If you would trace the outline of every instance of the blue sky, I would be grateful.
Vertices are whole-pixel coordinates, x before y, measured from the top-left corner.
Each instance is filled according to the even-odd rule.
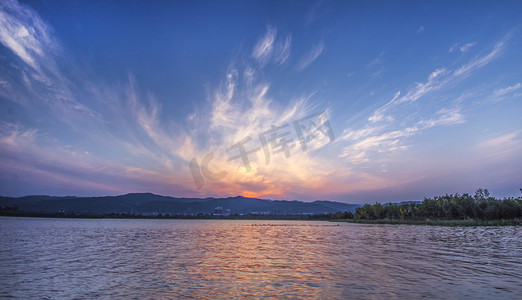
[[[488,188],[495,197],[518,196],[522,185],[522,26],[522,3],[515,1],[255,1],[8,1],[0,2],[0,195],[11,196],[34,194],[67,195],[113,195],[131,192],[152,192],[165,195],[196,197],[248,196],[272,199],[333,200],[356,203],[415,200],[447,193],[471,193],[479,187]],[[238,152],[240,141],[248,155],[249,169]],[[299,140],[298,127],[306,133],[305,140]]]

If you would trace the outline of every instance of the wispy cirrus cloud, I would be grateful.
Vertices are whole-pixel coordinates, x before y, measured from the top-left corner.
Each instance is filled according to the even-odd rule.
[[[376,122],[380,121],[385,117],[385,113],[391,108],[396,105],[397,105],[397,102],[396,102],[400,95],[400,91],[398,91],[390,101],[376,110],[375,111],[368,119],[368,121],[372,122]],[[394,119],[390,116],[387,116],[388,120],[391,121]]]
[[[409,148],[409,145],[404,144],[403,139],[413,135],[420,129],[416,127],[411,127],[400,130],[395,130],[386,132],[378,131],[379,133],[368,135],[358,135],[354,136],[349,134],[341,137],[351,143],[351,145],[344,147],[342,152],[338,157],[345,158],[352,164],[358,164],[370,162],[370,159],[375,158],[375,154],[380,153],[387,153],[399,150],[404,150]],[[367,132],[373,131],[371,129],[364,130]]]
[[[2,149],[10,148],[14,151],[18,151],[34,143],[35,138],[38,134],[38,130],[34,129],[25,129],[19,124],[0,121],[0,142],[2,145]]]
[[[127,179],[144,188],[146,182],[165,191],[174,185],[175,172],[170,174],[165,171],[178,169],[182,151],[187,144],[186,139],[175,132],[172,125],[161,121],[161,106],[152,93],[147,94],[145,101],[139,97],[132,77],[128,86],[92,83],[86,74],[79,73],[64,75],[60,68],[76,69],[74,65],[63,64],[57,57],[67,56],[53,35],[53,31],[33,9],[15,1],[1,1],[0,6],[0,43],[18,58],[5,66],[0,78],[6,84],[0,95],[23,106],[26,111],[37,114],[41,120],[39,129],[26,128],[16,123],[3,123],[1,129],[2,159],[0,163],[8,167],[13,174],[23,173],[27,177],[44,176],[50,185],[59,183],[76,181],[75,186],[93,187],[110,192],[115,189],[101,183],[100,178],[110,177],[112,181],[121,183]],[[53,136],[57,126],[64,128],[60,137]],[[119,153],[115,157],[101,153]],[[140,175],[144,180],[139,183]],[[178,183],[184,178],[177,178]]]
[[[376,78],[380,76],[384,70],[383,62],[384,60],[384,51],[383,51],[367,65],[368,69],[370,69],[372,73],[370,75],[371,78]]]
[[[25,5],[13,0],[8,0],[0,2],[0,42],[21,60],[6,66],[9,70],[6,74],[10,83],[2,93],[5,97],[22,105],[27,106],[35,105],[49,109],[59,118],[69,122],[70,127],[74,125],[76,119],[89,119],[99,121],[101,115],[77,99],[74,90],[78,87],[73,87],[68,77],[63,75],[58,66],[58,57],[63,55],[60,44],[54,37],[52,28],[46,24],[34,10]]]
[[[520,83],[516,83],[515,85],[509,86],[505,88],[496,89],[492,94],[493,99],[499,101],[505,99],[508,95],[512,94],[516,91],[520,89],[522,86],[522,84]]]
[[[252,57],[254,58],[263,66],[265,65],[271,60],[280,65],[284,64],[290,56],[291,50],[291,35],[289,35],[282,41],[277,41],[277,29],[273,26],[267,26],[267,30],[264,36],[259,40],[254,48],[252,53]]]
[[[368,67],[371,67],[382,64],[383,62],[384,52],[382,52],[368,64]]]
[[[256,59],[260,61],[266,62],[270,57],[272,53],[274,46],[274,42],[277,34],[277,30],[272,26],[268,26],[267,31],[263,37],[258,42],[253,51],[252,56]]]
[[[200,160],[205,154],[213,152],[212,168],[217,171],[225,171],[227,175],[218,181],[207,181],[200,193],[238,194],[253,196],[259,196],[282,197],[289,191],[313,179],[318,180],[318,176],[328,173],[328,167],[317,159],[312,159],[310,155],[318,146],[328,142],[324,139],[319,139],[311,143],[309,152],[302,152],[295,135],[291,133],[293,129],[292,122],[304,117],[308,114],[313,113],[313,107],[308,100],[312,95],[305,96],[296,98],[287,105],[282,106],[268,96],[270,86],[266,81],[256,80],[258,74],[246,66],[236,66],[229,70],[221,84],[215,88],[209,99],[211,106],[210,119],[205,120],[196,118],[195,122],[201,126],[196,130],[197,134],[194,140],[200,140],[198,136],[213,137],[195,144],[190,152],[195,158]],[[270,163],[267,163],[265,154],[261,147],[259,135],[273,127],[286,126],[281,129],[280,133],[289,134],[291,149],[291,155],[287,158],[283,153],[277,154],[273,151],[270,155]],[[248,139],[244,146],[247,151],[258,148],[258,150],[249,154],[251,168],[247,170],[241,159],[231,160],[234,155],[233,151],[228,149],[233,145],[244,140]],[[243,68],[249,69],[246,73]]]
[[[522,87],[521,83],[516,83],[515,85],[506,87],[501,89],[495,90],[495,94],[499,96],[505,95],[521,88]]]
[[[468,75],[473,71],[486,65],[498,57],[505,46],[506,41],[509,37],[508,35],[505,40],[497,43],[489,53],[483,56],[477,57],[467,64],[454,71],[453,74],[455,76],[464,76]]]
[[[467,122],[461,112],[461,108],[457,108],[447,109],[442,109],[437,112],[434,117],[428,120],[422,120],[417,123],[420,128],[423,129],[439,126],[443,126],[461,124]]]
[[[399,104],[407,102],[414,102],[430,92],[434,91],[441,88],[446,82],[446,80],[440,78],[442,74],[446,73],[446,68],[439,68],[432,72],[428,77],[427,81],[424,83],[416,83],[415,88],[410,89],[405,95],[397,99],[395,103]]]
[[[291,49],[291,36],[287,36],[284,42],[284,43],[279,44],[277,48],[277,54],[275,58],[275,61],[280,64],[284,64],[288,59],[290,55]]]
[[[316,139],[310,140],[307,151],[302,150],[295,132],[293,122],[317,112],[317,104],[313,105],[311,99],[315,92],[295,97],[285,105],[270,96],[271,82],[263,76],[262,69],[249,67],[252,62],[245,61],[231,65],[220,83],[209,92],[207,113],[196,113],[193,121],[196,127],[193,135],[194,147],[189,151],[199,164],[208,153],[212,153],[211,169],[216,172],[226,172],[226,176],[217,180],[207,180],[199,191],[194,191],[202,195],[215,194],[240,194],[248,196],[280,198],[286,196],[293,190],[300,189],[304,186],[311,190],[322,189],[322,183],[332,171],[331,167],[332,161],[314,155],[315,151],[330,142],[329,138],[318,133]],[[261,135],[275,127],[279,128],[277,134],[284,134],[289,143],[290,155],[275,151],[272,144],[266,148],[270,151],[268,163],[266,151],[262,148]],[[245,151],[253,151],[248,154],[250,168],[246,167],[241,159],[233,159],[236,150],[232,146],[244,141]],[[283,43],[283,48],[290,48],[290,37]],[[273,51],[277,54],[278,50],[276,46]]]
[[[400,97],[400,91],[396,93],[392,99],[384,105],[379,108],[369,117],[369,121],[374,122],[382,120],[393,120],[392,116],[385,117],[387,111],[403,103],[415,102],[429,93],[439,90],[443,87],[455,81],[466,77],[474,71],[488,64],[500,55],[502,49],[505,45],[505,40],[496,44],[490,52],[483,56],[475,58],[466,64],[455,70],[449,70],[445,68],[438,68],[429,75],[427,81],[423,83],[416,83],[415,87],[409,89],[407,93]]]
[[[296,66],[298,70],[303,70],[307,67],[321,55],[325,47],[323,42],[320,42],[309,52],[302,57]]]
[[[52,39],[50,30],[37,14],[33,10],[26,6],[20,5],[14,0],[7,0],[0,3],[0,42],[5,46],[12,50],[20,59],[35,70],[41,71],[40,59],[46,59],[46,52],[57,46]]]
[[[509,161],[520,154],[522,150],[522,136],[521,131],[516,131],[504,134],[498,136],[492,137],[484,141],[477,144],[475,150],[480,152],[490,162]]]
[[[425,82],[417,83],[404,94],[398,90],[390,101],[378,108],[371,114],[363,128],[356,130],[347,128],[339,139],[348,145],[344,146],[340,156],[354,164],[368,163],[372,157],[377,160],[378,153],[392,152],[398,150],[408,149],[409,145],[405,142],[414,135],[418,135],[426,129],[439,126],[447,126],[461,124],[467,122],[461,111],[461,107],[444,108],[432,113],[431,119],[416,119],[408,116],[409,121],[405,122],[405,112],[409,105],[459,80],[468,76],[473,72],[486,65],[499,56],[505,44],[506,39],[495,45],[491,51],[483,56],[474,58],[466,64],[455,70],[450,70],[446,68],[438,68],[430,74]],[[508,93],[520,87],[516,85],[498,91],[499,94]],[[378,63],[378,59],[371,62]]]
[[[371,122],[375,122],[383,120],[393,120],[393,116],[386,116],[387,111],[403,103],[412,102],[416,101],[425,95],[430,92],[438,89],[442,87],[445,82],[440,80],[440,75],[447,71],[444,69],[437,69],[428,76],[428,80],[424,83],[417,83],[415,87],[410,89],[406,94],[402,96],[400,91],[397,92],[391,100],[384,105],[379,108],[367,119]]]
[[[344,146],[339,157],[354,165],[373,162],[374,163],[381,163],[387,155],[397,151],[406,150],[412,146],[408,143],[408,139],[416,135],[422,134],[423,131],[430,128],[440,126],[447,126],[465,123],[465,119],[459,108],[453,108],[451,109],[442,109],[435,113],[432,118],[425,120],[419,120],[407,127],[390,130],[391,124],[382,125],[371,123],[367,124],[364,128],[357,130],[347,129],[339,139]]]
[[[459,44],[457,43],[450,47],[449,51],[450,53],[455,51],[458,50],[461,52],[466,52],[474,46],[475,46],[476,43],[474,42],[469,42],[471,43]]]
[[[2,43],[17,55],[24,66],[19,68],[21,80],[31,94],[19,94],[29,103],[40,100],[42,105],[48,105],[58,122],[71,123],[71,128],[84,142],[68,147],[65,140],[46,139],[47,130],[43,129],[39,138],[40,131],[23,130],[9,125],[10,130],[5,129],[2,138],[3,149],[13,148],[12,155],[25,144],[23,155],[28,158],[24,164],[9,164],[9,168],[28,177],[46,174],[50,181],[68,183],[76,180],[76,185],[112,193],[126,188],[136,191],[121,181],[134,182],[136,187],[151,186],[150,190],[159,192],[173,189],[180,195],[186,190],[194,191],[187,163],[194,157],[200,158],[211,151],[217,152],[211,166],[218,170],[228,170],[229,174],[224,180],[207,184],[201,195],[232,194],[282,196],[288,191],[308,180],[307,175],[319,183],[319,176],[326,174],[329,168],[302,151],[289,158],[274,157],[270,165],[264,165],[265,159],[262,150],[252,156],[252,172],[247,172],[240,162],[230,162],[225,149],[248,136],[258,139],[257,135],[274,126],[287,124],[310,113],[313,107],[309,102],[310,94],[297,97],[284,106],[269,97],[270,82],[262,77],[260,69],[251,65],[265,66],[269,61],[282,66],[291,57],[291,34],[278,41],[276,27],[268,26],[266,32],[253,49],[250,60],[237,66],[231,66],[220,84],[209,92],[208,105],[191,113],[187,119],[194,127],[189,129],[165,117],[161,104],[151,92],[142,93],[133,76],[129,76],[128,84],[95,84],[78,74],[82,87],[77,86],[64,77],[57,66],[56,53],[46,48],[46,39],[54,42],[51,29],[32,10],[15,2],[5,2],[2,12],[13,9],[2,32]],[[84,92],[92,99],[90,107],[85,106],[73,91],[85,88]],[[59,164],[61,168],[52,168],[50,164],[38,164],[38,158]],[[323,44],[312,57],[308,64],[322,52]],[[115,187],[104,186],[104,180],[114,182]],[[5,86],[11,86],[14,80],[5,80]],[[294,136],[294,148],[298,150],[297,140]],[[103,152],[118,154],[96,156]],[[0,164],[8,164],[7,160],[1,160]],[[84,170],[82,174],[72,170]],[[317,148],[311,145],[310,152]],[[315,145],[326,141],[319,140]]]
[[[305,16],[305,23],[306,25],[310,25],[317,21],[326,17],[331,11],[333,7],[331,2],[319,0],[313,3]]]
[[[25,183],[30,182],[39,182],[40,193],[44,191],[51,192],[59,186],[62,193],[70,193],[90,195],[97,194],[102,195],[109,194],[119,194],[134,190],[148,191],[153,187],[166,193],[173,188],[184,190],[174,174],[168,174],[158,171],[135,167],[98,157],[86,151],[72,148],[59,142],[42,130],[26,127],[16,123],[0,122],[0,147],[2,151],[2,159],[0,159],[0,166],[3,171],[0,176],[12,176]],[[38,193],[38,190],[33,190],[29,184],[21,193]]]
[[[171,195],[212,196],[244,195],[256,197],[309,199],[343,193],[337,200],[358,191],[377,190],[415,181],[419,174],[425,174],[429,167],[412,171],[428,153],[422,151],[426,144],[438,146],[446,141],[437,134],[445,131],[441,127],[465,124],[466,129],[475,126],[479,108],[467,106],[472,102],[480,104],[480,98],[516,98],[521,88],[519,81],[498,79],[491,84],[459,83],[503,54],[509,37],[489,49],[478,49],[476,42],[455,44],[449,52],[463,53],[454,64],[432,66],[448,57],[425,57],[433,52],[416,52],[415,58],[423,61],[417,65],[401,66],[396,75],[391,73],[395,64],[390,64],[383,73],[383,53],[375,52],[374,60],[363,62],[362,69],[373,78],[381,76],[383,80],[371,80],[372,88],[355,76],[344,78],[344,67],[353,68],[343,54],[353,50],[353,58],[366,57],[365,49],[379,49],[382,45],[371,43],[361,50],[350,47],[350,33],[333,29],[319,44],[316,36],[324,34],[323,25],[323,2],[318,2],[311,12],[306,35],[285,30],[302,30],[302,24],[285,27],[264,26],[256,39],[236,56],[219,78],[205,78],[200,92],[160,83],[149,86],[137,79],[152,73],[164,74],[164,66],[156,65],[160,56],[144,57],[148,66],[123,79],[114,79],[122,70],[117,68],[106,73],[108,66],[100,66],[99,57],[123,50],[117,44],[111,49],[92,51],[92,59],[73,41],[62,50],[51,29],[25,2],[3,1],[0,5],[0,96],[7,109],[9,121],[0,126],[0,181],[16,174],[26,182],[42,182],[42,186],[70,186],[72,190],[95,190],[101,194],[134,191],[152,191]],[[333,143],[318,132],[319,139],[312,141],[308,150],[301,150],[293,122],[310,114],[325,110],[331,115],[334,131],[350,125]],[[270,164],[260,141],[260,134],[279,126],[289,139],[291,155],[270,148]],[[200,166],[205,158],[210,162],[205,172],[227,172],[221,180],[206,180],[204,187],[196,191],[189,164],[195,158]],[[191,73],[215,74],[218,67],[194,64],[194,70],[173,73],[197,84],[202,77],[194,78]],[[247,169],[241,159],[235,159],[233,146],[249,137],[245,145],[252,168]],[[386,60],[412,59],[394,43],[386,46]],[[517,144],[520,135],[499,138],[493,134],[491,144]],[[133,73],[131,60],[137,53],[126,53],[115,59]],[[412,39],[412,48],[436,50],[425,39]],[[335,32],[342,35],[334,51],[326,53],[326,46]],[[308,73],[323,59],[321,69],[332,71],[316,75]],[[408,27],[421,38],[425,27],[410,23]],[[90,71],[75,65],[75,61],[96,62]],[[122,30],[122,40],[132,41],[134,33]],[[410,78],[418,69],[425,73],[414,83]],[[498,148],[482,146],[483,153],[494,153]],[[302,46],[310,36],[316,43]],[[216,51],[209,54],[219,60],[222,56]],[[188,99],[192,100],[190,105],[176,105]],[[455,58],[444,48],[442,55]],[[479,44],[483,45],[487,37],[481,37]],[[387,94],[376,103],[371,100]],[[402,168],[408,177],[396,172]],[[446,154],[435,154],[434,161]],[[162,44],[158,38],[158,51]]]

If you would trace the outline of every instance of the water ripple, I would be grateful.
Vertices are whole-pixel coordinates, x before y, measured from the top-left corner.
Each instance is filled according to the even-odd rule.
[[[0,297],[24,299],[34,298],[43,299],[70,298],[79,299],[108,298],[156,299],[161,298],[210,299],[253,298],[308,299],[334,299],[357,298],[375,299],[426,298],[521,299],[522,240],[519,227],[436,227],[430,226],[333,224],[325,222],[183,220],[105,220],[0,218]]]

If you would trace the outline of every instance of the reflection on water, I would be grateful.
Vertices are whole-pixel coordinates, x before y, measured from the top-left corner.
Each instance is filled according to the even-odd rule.
[[[254,221],[184,220],[105,220],[8,218],[0,218],[0,297],[31,298],[224,298],[319,298],[324,299],[359,298],[485,298],[522,299],[522,244],[520,227],[448,227],[338,224],[325,222]]]

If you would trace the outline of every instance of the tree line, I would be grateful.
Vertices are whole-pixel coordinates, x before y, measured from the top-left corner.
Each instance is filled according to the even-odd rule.
[[[522,218],[522,197],[498,199],[491,197],[488,190],[480,188],[476,192],[474,196],[467,194],[459,194],[439,196],[431,198],[426,198],[421,202],[413,202],[397,204],[390,203],[385,205],[378,203],[372,204],[367,204],[362,207],[356,209],[354,213],[347,212],[332,214],[331,219],[377,220],[387,219],[392,220],[423,220],[428,219],[451,220],[465,220],[469,219],[486,220],[494,220]]]

